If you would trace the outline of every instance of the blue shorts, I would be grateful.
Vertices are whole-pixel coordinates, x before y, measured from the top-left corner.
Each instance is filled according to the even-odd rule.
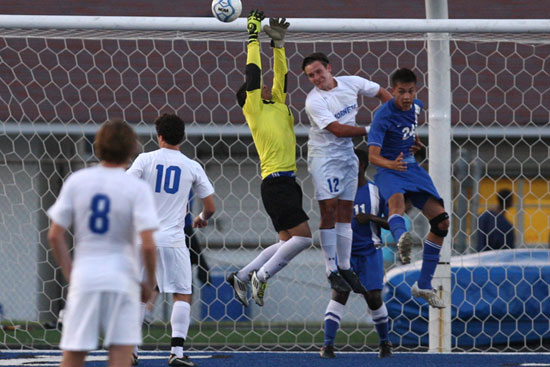
[[[369,255],[352,255],[350,260],[351,266],[359,278],[362,283],[368,291],[377,290],[382,290],[383,288],[384,269],[383,264],[383,254],[381,248],[377,248],[375,252]]]
[[[380,194],[384,199],[387,202],[392,195],[396,193],[403,193],[406,199],[410,199],[413,205],[419,209],[423,209],[424,205],[431,195],[443,205],[443,200],[439,195],[434,185],[432,180],[426,171],[416,163],[408,165],[407,171],[403,172],[385,168],[378,168],[378,172],[375,176],[375,183],[379,190]]]

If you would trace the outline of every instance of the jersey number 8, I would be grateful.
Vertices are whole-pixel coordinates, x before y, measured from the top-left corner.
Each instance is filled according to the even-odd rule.
[[[109,219],[108,215],[110,210],[110,198],[103,194],[95,194],[92,198],[90,209],[91,209],[91,215],[89,219],[89,228],[91,232],[98,234],[102,234],[106,233],[109,229]]]

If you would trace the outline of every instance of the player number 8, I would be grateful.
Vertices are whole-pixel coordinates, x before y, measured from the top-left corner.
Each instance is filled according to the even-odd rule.
[[[91,205],[90,208],[92,213],[89,220],[89,227],[92,232],[98,234],[102,234],[106,233],[109,229],[109,219],[108,214],[110,210],[110,198],[103,194],[97,194],[92,197]]]

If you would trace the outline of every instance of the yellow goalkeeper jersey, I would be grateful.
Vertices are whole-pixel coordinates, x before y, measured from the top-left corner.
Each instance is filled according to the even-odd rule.
[[[266,101],[261,98],[262,77],[260,51],[260,45],[256,39],[248,43],[248,49],[246,70],[247,94],[246,101],[243,107],[243,113],[249,126],[261,163],[261,173],[262,179],[275,172],[288,171],[296,171],[296,136],[294,130],[294,119],[289,107],[285,104],[286,94],[286,84],[288,68],[284,48],[274,48],[274,71],[272,91],[272,100]]]

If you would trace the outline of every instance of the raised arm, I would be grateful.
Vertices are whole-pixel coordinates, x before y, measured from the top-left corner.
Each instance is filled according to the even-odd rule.
[[[258,35],[261,29],[261,22],[264,18],[263,12],[253,9],[248,17],[247,28],[249,35],[249,39],[247,49],[247,61],[245,73],[246,75],[246,102],[243,107],[243,110],[248,113],[255,113],[260,110],[262,103],[261,97],[262,75],[261,64],[260,47],[258,39]]]
[[[270,18],[270,25],[264,26],[264,31],[270,36],[274,54],[274,72],[272,92],[272,98],[274,102],[285,103],[287,88],[287,78],[288,68],[284,46],[284,38],[289,24],[286,20],[286,18]]]

